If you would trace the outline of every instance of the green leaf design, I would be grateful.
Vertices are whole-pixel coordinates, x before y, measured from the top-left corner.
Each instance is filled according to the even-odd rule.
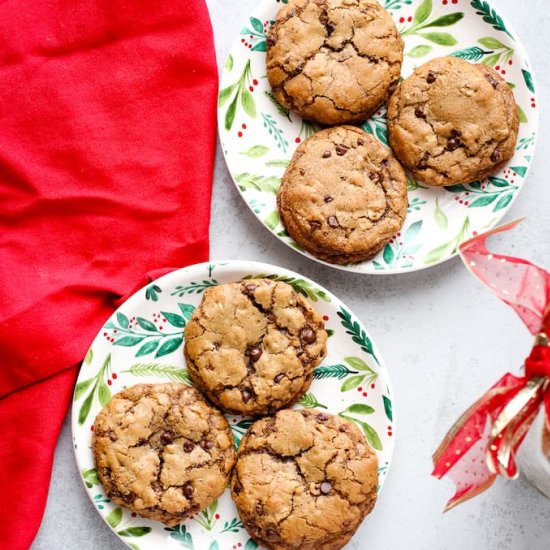
[[[428,45],[419,45],[415,47],[405,55],[415,59],[423,57],[427,55],[432,51],[433,47]]]
[[[140,527],[131,527],[118,531],[117,534],[122,537],[141,537],[151,532],[152,528],[147,526],[142,526]]]
[[[513,191],[512,193],[506,194],[500,197],[495,206],[493,210],[495,212],[496,212],[507,207],[511,202],[514,196],[514,195]]]
[[[434,213],[434,216],[437,224],[442,230],[446,231],[448,228],[448,219],[446,215],[439,205],[439,201],[436,197],[436,205]]]
[[[218,106],[221,107],[227,102],[233,93],[236,87],[235,83],[221,90],[219,94],[218,101]]]
[[[492,50],[507,49],[509,48],[497,39],[493,37],[485,37],[480,39],[479,38],[478,43],[479,43],[485,47],[490,49]]]
[[[238,101],[239,97],[239,93],[237,93],[234,98],[229,107],[226,113],[225,120],[225,129],[229,131],[231,129],[235,119]]]
[[[528,169],[526,166],[516,166],[510,168],[521,177],[525,177],[526,174]]]
[[[279,225],[280,221],[280,216],[278,211],[274,210],[269,215],[264,218],[264,222],[267,227],[272,230],[273,230]]]
[[[482,60],[482,64],[492,67],[493,67],[499,62],[501,54],[500,53],[496,53]]]
[[[108,387],[103,380],[99,382],[98,394],[98,398],[100,403],[103,407],[107,405],[111,399],[111,393]]]
[[[528,70],[524,69],[522,69],[522,74],[527,87],[532,93],[535,93],[535,88],[532,75]]]
[[[241,191],[254,190],[276,194],[280,185],[280,178],[273,176],[256,175],[245,172],[235,176],[235,179]]]
[[[175,527],[171,528],[164,527],[166,531],[170,532],[170,537],[179,542],[186,548],[193,550],[194,546],[192,536],[187,530],[186,526],[182,524]]]
[[[258,544],[252,539],[249,539],[246,543],[244,547],[244,550],[255,550],[258,548]]]
[[[298,400],[297,404],[305,408],[319,408],[326,409],[328,408],[317,400],[314,394],[310,393],[306,393]]]
[[[92,348],[89,348],[85,356],[84,361],[83,361],[85,365],[89,365],[92,362],[93,358],[93,352]]]
[[[408,227],[405,232],[405,240],[409,242],[415,240],[417,237],[421,229],[423,224],[423,223],[422,219],[418,221],[413,223],[409,226]]]
[[[247,150],[247,151],[240,153],[242,155],[247,156],[251,158],[258,158],[263,156],[269,152],[269,147],[262,145],[256,145]]]
[[[395,258],[395,253],[392,246],[389,244],[387,244],[384,249],[383,254],[383,258],[385,263],[389,265],[391,265],[393,262]]]
[[[432,11],[432,0],[424,0],[419,6],[416,10],[414,16],[414,24],[420,24],[426,21],[430,15]]]
[[[492,195],[483,195],[471,202],[469,206],[470,208],[479,207],[483,207],[488,205],[492,203],[497,199],[498,195],[494,194]]]
[[[383,400],[385,412],[387,417],[390,421],[393,421],[392,402],[390,398],[386,396],[383,396]]]
[[[137,318],[137,323],[138,323],[140,327],[147,331],[153,332],[157,332],[157,329],[154,323],[144,318],[140,317]]]
[[[160,343],[160,339],[154,339],[149,341],[142,345],[136,353],[135,356],[137,357],[141,357],[149,354],[155,351]]]
[[[117,346],[130,347],[136,345],[142,342],[145,338],[145,336],[126,335],[117,339],[113,344]]]
[[[254,30],[259,33],[263,35],[264,33],[263,29],[263,25],[261,21],[255,17],[250,17],[250,22]]]
[[[364,371],[370,372],[374,372],[363,360],[357,357],[347,357],[343,359],[353,368]]]
[[[268,91],[264,92],[267,97],[268,97],[275,107],[279,113],[290,121],[291,121],[290,112],[287,108],[281,105],[273,93],[274,92]]]
[[[90,378],[90,379],[80,382],[76,385],[73,398],[73,401],[76,401],[80,399],[90,386],[95,380],[95,378]]]
[[[483,20],[497,30],[504,32],[512,38],[511,34],[507,30],[502,19],[496,12],[489,4],[486,0],[471,0],[471,6],[475,9],[477,14],[482,16]]]
[[[451,34],[442,32],[428,32],[424,33],[419,33],[419,35],[428,40],[436,44],[444,46],[455,46],[458,42]]]
[[[78,417],[78,422],[80,425],[84,424],[89,413],[91,408],[94,395],[95,387],[94,385],[94,390],[89,394],[81,406]]]
[[[340,414],[341,417],[353,422],[359,426],[362,430],[368,442],[374,449],[379,451],[383,450],[383,446],[378,434],[374,428],[369,424],[365,422],[341,413]]]
[[[178,306],[184,317],[188,322],[191,318],[195,309],[195,306],[188,304],[186,304],[178,303]],[[214,285],[210,284],[206,285],[209,286],[214,286],[218,284],[217,281],[213,281]],[[203,282],[208,283],[208,280]]]
[[[352,340],[361,347],[361,349],[373,357],[375,361],[379,364],[379,362],[374,352],[371,340],[366,334],[357,321],[353,321],[350,314],[343,306],[337,314],[340,317],[342,326],[346,329],[346,333],[352,336]]]
[[[110,512],[106,519],[107,522],[111,528],[115,529],[120,523],[122,519],[123,513],[121,508],[117,507]]]
[[[265,163],[265,165],[269,167],[284,168],[288,167],[290,161],[286,160],[270,160]]]
[[[177,337],[171,338],[167,340],[160,346],[155,355],[156,358],[164,356],[169,354],[173,352],[180,347],[183,341],[182,335]]]
[[[464,13],[460,12],[456,12],[442,16],[430,22],[429,27],[440,27],[451,26],[463,19]]]
[[[528,119],[525,113],[522,108],[518,105],[517,106],[519,119],[520,123],[528,123]]]
[[[179,315],[174,313],[161,311],[161,313],[171,325],[177,328],[184,328],[186,324],[186,320],[181,316]]]
[[[220,550],[220,549],[219,545],[217,541],[213,541],[210,545],[209,550]]]
[[[240,529],[244,528],[244,526],[241,521],[238,518],[234,517],[236,518],[232,518],[232,520],[228,522],[226,521],[224,524],[223,531],[222,529],[221,533],[228,532],[233,532],[237,533]]]
[[[251,93],[247,90],[243,88],[241,95],[241,101],[244,111],[252,118],[256,118],[256,108],[254,99]]]
[[[357,376],[353,376],[345,380],[340,389],[341,392],[344,392],[349,391],[358,387],[362,382],[364,378],[364,375],[359,375]]]
[[[91,468],[89,469],[85,469],[82,471],[82,475],[86,485],[88,488],[92,488],[92,487],[100,484],[99,480],[97,476],[97,472],[95,468]]]
[[[492,52],[488,52],[477,46],[474,46],[469,48],[458,50],[452,53],[451,56],[463,59],[469,61],[473,62],[477,62],[481,60],[484,56]]]
[[[135,376],[142,377],[151,377],[166,378],[170,380],[182,382],[186,383],[190,385],[191,383],[187,370],[185,368],[157,363],[138,363],[133,365],[127,370],[123,372],[128,372]]]
[[[117,320],[119,325],[123,328],[128,328],[129,324],[129,319],[123,313],[119,311],[116,315]]]
[[[357,371],[351,371],[349,368],[342,364],[337,364],[335,365],[325,366],[321,366],[314,369],[314,379],[336,378],[341,380],[350,374],[357,374]]]
[[[343,411],[341,413],[347,413],[367,415],[373,414],[375,411],[375,409],[369,405],[356,403],[358,404],[353,404]]]
[[[230,54],[227,59],[225,65],[225,69],[230,72],[232,71],[234,64],[234,60],[232,55]]]
[[[266,52],[267,50],[267,45],[265,40],[261,40],[255,44],[251,50],[251,51],[256,52]]]
[[[440,245],[428,252],[428,253],[425,259],[425,263],[429,264],[438,262],[445,256],[446,256],[453,245],[453,241],[450,241]]]

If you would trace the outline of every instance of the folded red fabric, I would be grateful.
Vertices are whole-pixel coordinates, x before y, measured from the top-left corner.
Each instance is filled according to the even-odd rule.
[[[0,504],[0,546],[5,550],[29,548],[40,523],[48,487],[53,451],[70,397],[77,367],[97,331],[124,295],[146,279],[146,274],[158,268],[177,267],[207,259],[212,168],[215,145],[215,106],[217,74],[211,27],[204,0],[6,0],[0,3],[0,260],[0,426],[0,483],[3,489]]]

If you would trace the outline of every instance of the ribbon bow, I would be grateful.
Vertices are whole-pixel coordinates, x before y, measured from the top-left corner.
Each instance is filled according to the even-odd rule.
[[[447,476],[455,482],[456,493],[447,504],[446,511],[488,489],[499,475],[509,478],[516,478],[518,474],[514,456],[544,403],[547,421],[550,427],[550,273],[523,259],[490,253],[485,242],[493,234],[507,231],[517,226],[522,220],[518,220],[468,240],[460,246],[460,255],[467,268],[503,301],[515,310],[532,334],[536,335],[535,345],[525,363],[525,375],[520,377],[507,373],[461,416],[445,437],[434,456],[434,470],[432,475],[440,479]]]

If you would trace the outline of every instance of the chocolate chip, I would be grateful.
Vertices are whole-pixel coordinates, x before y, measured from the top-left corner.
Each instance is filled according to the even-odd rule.
[[[249,349],[248,354],[252,362],[255,362],[259,360],[262,354],[262,349],[258,346],[254,346]]]
[[[275,39],[270,36],[269,36],[266,41],[268,47],[273,47],[276,43]]]
[[[303,176],[305,175],[305,171],[302,167],[299,171],[300,175]]]
[[[109,430],[108,435],[109,435],[109,439],[114,442],[118,440],[118,436],[113,432],[115,431]]]
[[[318,420],[323,423],[328,421],[329,419],[329,417],[325,414],[321,413],[318,417]]]
[[[314,220],[308,222],[312,231],[314,231],[320,229],[322,226],[321,222]]]
[[[344,146],[340,145],[336,145],[335,149],[336,153],[338,156],[342,156],[346,154],[348,150],[348,148]]]
[[[329,150],[325,151],[324,151],[322,155],[322,158],[327,158],[331,157],[331,151],[327,151]]]
[[[241,392],[243,402],[246,403],[249,401],[252,396],[252,392],[248,388],[244,388]]]
[[[333,201],[334,199],[333,197],[329,195],[325,195],[324,200],[325,203],[329,203]]]
[[[500,161],[501,159],[501,155],[499,150],[497,149],[495,149],[491,155],[490,160],[491,158],[491,161],[496,163]]]
[[[175,438],[175,434],[172,432],[168,431],[164,431],[161,435],[160,437],[160,441],[162,445],[166,445],[172,442]]]
[[[277,531],[274,529],[270,528],[266,530],[266,538],[269,540],[275,540],[279,539],[279,535]]]
[[[364,140],[362,139],[358,139],[357,144],[359,146],[365,145],[364,144]]]
[[[459,130],[453,129],[451,131],[451,137],[461,137],[462,135],[462,134]]]
[[[497,89],[499,83],[498,82],[495,78],[488,74],[486,74],[485,77],[490,84],[491,84],[494,89]]]
[[[315,342],[316,340],[316,336],[315,332],[311,329],[312,328],[307,326],[302,329],[300,333],[300,337],[303,342],[307,344],[311,344]]]
[[[339,427],[339,431],[343,433],[347,431],[346,426],[342,425]]]
[[[326,482],[322,482],[320,486],[320,490],[322,494],[327,495],[331,492],[332,486],[330,482],[324,481]]]
[[[451,152],[455,150],[459,147],[461,143],[459,139],[457,138],[449,138],[447,142],[447,147],[448,151],[452,151]]]
[[[122,498],[125,503],[129,504],[133,503],[136,498],[137,495],[135,493],[131,492],[128,493],[123,495],[122,494]]]
[[[327,218],[327,222],[330,227],[335,228],[339,227],[339,223],[337,217],[335,216],[330,216]]]
[[[428,158],[427,155],[424,155],[420,160],[417,165],[417,169],[423,170],[428,168],[428,164],[427,162]]]
[[[104,469],[103,467],[102,473],[105,478],[110,478],[112,472],[110,468],[106,467]]]
[[[257,502],[255,508],[257,514],[260,515],[260,516],[264,514],[264,508],[262,503],[261,502]]]
[[[186,441],[183,446],[184,451],[187,453],[188,453],[192,452],[195,446],[193,442],[187,441]]]
[[[415,111],[415,115],[417,118],[421,118],[425,119],[426,117],[423,106],[418,105],[420,106],[416,106]]]
[[[284,375],[283,373],[278,373],[274,379],[274,382],[278,384],[278,382],[279,384],[284,377]]]
[[[334,33],[335,27],[334,25],[330,23],[326,23],[325,27],[327,31],[328,35],[332,34],[333,31]]]
[[[245,285],[245,289],[246,293],[250,294],[254,292],[254,291],[257,287],[257,285],[252,283],[250,283]]]
[[[208,440],[203,440],[201,443],[201,447],[205,450],[207,450],[211,449],[214,445],[214,444],[212,441]]]
[[[183,491],[184,496],[189,499],[193,497],[194,492],[194,488],[191,482],[188,482],[184,484],[182,489]]]
[[[436,81],[437,78],[435,74],[431,71],[430,71],[427,76],[426,81],[429,83],[427,84],[431,84]]]
[[[233,492],[237,495],[239,495],[242,491],[242,486],[238,481],[234,483],[233,488]]]

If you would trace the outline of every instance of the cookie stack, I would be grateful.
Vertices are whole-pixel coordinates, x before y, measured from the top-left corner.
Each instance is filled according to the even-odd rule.
[[[344,264],[368,260],[377,254],[403,226],[408,208],[407,177],[401,164],[419,181],[434,187],[468,183],[484,178],[498,171],[512,157],[518,136],[519,118],[512,90],[494,69],[452,57],[435,59],[418,68],[409,78],[399,84],[403,55],[403,42],[388,12],[374,0],[290,0],[280,10],[267,38],[267,75],[275,96],[282,106],[311,121],[330,126],[363,122],[388,100],[388,137],[393,153],[359,128],[351,126],[339,126],[320,130],[298,147],[283,177],[277,198],[281,220],[294,240],[311,254],[329,263]]]
[[[207,507],[222,494],[230,481],[231,494],[246,529],[256,541],[273,550],[312,549],[338,550],[349,540],[376,503],[378,479],[377,458],[359,429],[346,419],[320,412],[288,409],[310,388],[314,370],[327,354],[327,335],[322,317],[288,284],[267,279],[251,279],[208,288],[186,327],[184,351],[190,377],[198,390],[180,383],[136,385],[116,394],[95,420],[92,444],[98,476],[112,502],[172,527]],[[235,454],[233,435],[222,412],[264,416],[251,425]]]

